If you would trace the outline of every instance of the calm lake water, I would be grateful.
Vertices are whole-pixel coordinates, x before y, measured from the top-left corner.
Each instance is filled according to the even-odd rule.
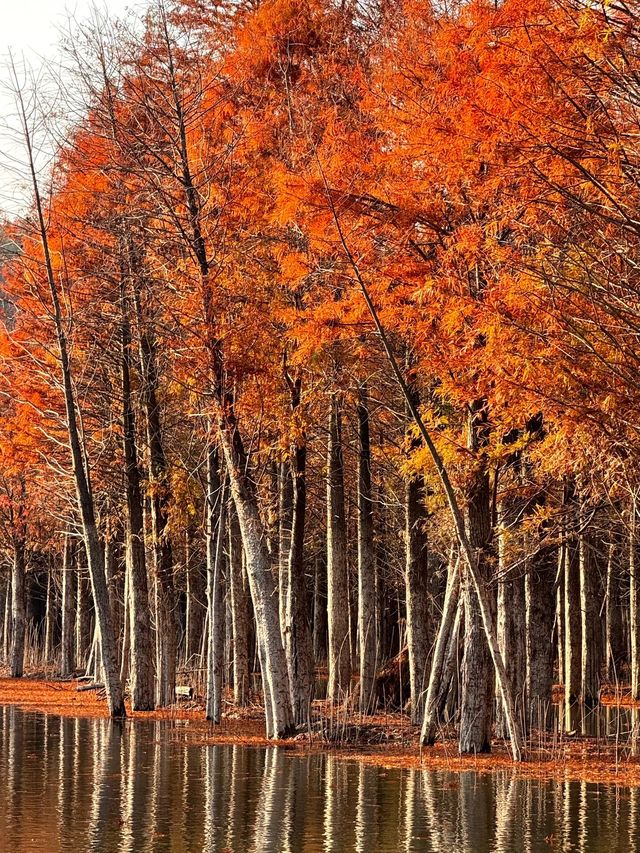
[[[254,853],[420,851],[492,853],[552,851],[640,851],[640,789],[578,783],[547,783],[517,780],[508,775],[385,770],[323,755],[301,757],[280,749],[187,745],[184,725],[175,722],[111,724],[107,721],[64,718],[0,707],[0,852],[101,851],[219,853]]]

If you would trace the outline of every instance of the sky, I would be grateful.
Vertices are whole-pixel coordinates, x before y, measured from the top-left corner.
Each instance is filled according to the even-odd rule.
[[[0,217],[21,212],[27,203],[28,197],[24,179],[20,178],[16,160],[21,160],[21,154],[6,127],[15,125],[15,110],[13,94],[8,89],[9,72],[7,66],[9,50],[19,63],[23,58],[37,76],[45,63],[54,62],[59,52],[57,46],[60,36],[60,29],[65,30],[69,17],[81,20],[88,17],[94,4],[91,0],[2,0],[0,18]],[[140,7],[136,0],[98,0],[98,9],[107,9],[112,16],[127,17],[127,10]]]

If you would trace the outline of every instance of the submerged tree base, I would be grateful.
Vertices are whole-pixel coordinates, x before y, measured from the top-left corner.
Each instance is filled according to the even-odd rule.
[[[419,748],[419,727],[411,725],[406,714],[384,713],[365,717],[356,712],[345,712],[324,701],[315,701],[313,705],[314,726],[294,738],[277,742],[286,750],[295,753],[329,751],[344,758],[385,767],[485,773],[510,770],[518,777],[571,780],[640,786],[640,760],[635,753],[633,729],[619,728],[624,734],[617,737],[595,736],[572,736],[535,732],[529,740],[528,761],[513,763],[507,741],[498,740],[490,754],[460,756],[455,731],[444,732],[445,737],[432,747]],[[129,720],[175,721],[180,723],[182,732],[191,745],[236,744],[252,747],[274,745],[265,735],[263,709],[256,705],[240,709],[230,706],[219,725],[213,725],[205,719],[203,706],[195,700],[187,700],[172,707],[146,712],[131,712],[127,701]],[[75,680],[48,680],[33,676],[20,679],[0,678],[0,705],[18,705],[22,710],[72,717],[108,718],[107,707],[99,690],[86,690],[86,682]],[[629,704],[627,695],[609,695],[603,697],[603,713],[620,713],[622,719],[640,712],[640,703]]]

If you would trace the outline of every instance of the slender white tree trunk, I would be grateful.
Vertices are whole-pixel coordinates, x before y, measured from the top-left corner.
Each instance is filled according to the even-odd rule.
[[[445,684],[444,668],[449,640],[452,635],[456,614],[459,610],[460,588],[460,563],[459,559],[454,560],[452,555],[449,564],[447,583],[444,603],[433,656],[425,703],[425,709],[421,734],[421,745],[430,746],[435,742],[439,721],[439,696]]]
[[[215,447],[208,448],[207,476],[207,595],[209,620],[207,668],[206,718],[219,725],[221,717],[224,663],[224,643],[225,621],[223,575],[223,544],[225,536],[226,496],[226,479],[221,481],[219,470],[219,459]]]
[[[74,565],[74,546],[71,538],[67,533],[64,539],[62,573],[62,623],[60,672],[62,677],[69,677],[75,669],[74,648],[76,571]]]
[[[248,583],[243,564],[242,539],[235,507],[231,501],[228,508],[229,517],[229,558],[228,565],[233,641],[233,683],[235,704],[242,707],[248,705],[250,686],[249,661],[249,606]]]
[[[22,677],[24,670],[25,636],[26,628],[25,573],[26,569],[25,550],[25,539],[18,531],[14,534],[13,549],[13,558],[11,578],[12,602],[12,618],[11,647],[10,674],[12,678]]]
[[[359,706],[361,714],[368,714],[373,711],[375,704],[375,681],[378,656],[377,642],[378,634],[376,622],[376,562],[374,540],[374,524],[369,413],[367,388],[363,384],[359,390],[359,397],[357,410],[359,427],[358,504],[358,628],[360,675]]]

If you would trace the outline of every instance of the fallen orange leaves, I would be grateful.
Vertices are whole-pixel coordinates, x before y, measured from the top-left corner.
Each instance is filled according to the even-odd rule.
[[[293,753],[328,752],[340,758],[391,769],[421,769],[448,772],[511,772],[520,778],[573,780],[629,786],[640,785],[640,759],[630,756],[628,747],[593,738],[582,737],[538,743],[530,751],[528,760],[519,765],[513,764],[506,744],[497,742],[491,755],[458,756],[456,740],[445,740],[428,749],[419,749],[417,729],[409,725],[405,716],[390,713],[371,716],[364,722],[358,714],[346,714],[347,732],[358,731],[358,742],[344,739],[337,743],[328,742],[319,734],[301,734],[296,739],[276,743]],[[262,712],[256,708],[243,709],[224,717],[221,724],[215,727],[205,720],[203,709],[195,707],[184,708],[176,707],[148,712],[128,712],[131,720],[182,721],[188,723],[181,731],[188,745],[237,744],[255,747],[273,746],[275,742],[265,739]],[[104,719],[108,717],[104,701],[98,692],[89,691],[77,692],[78,682],[0,678],[0,705],[16,705],[24,710],[66,716]],[[314,709],[326,728],[330,722],[331,706],[326,702],[315,702]],[[344,721],[344,714],[334,710],[334,717]]]

